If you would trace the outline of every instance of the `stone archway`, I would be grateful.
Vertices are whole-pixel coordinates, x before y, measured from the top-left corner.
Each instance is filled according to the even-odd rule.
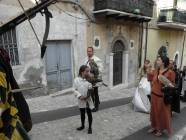
[[[122,87],[127,87],[128,83],[128,64],[129,58],[128,43],[123,36],[119,35],[120,36],[115,37],[112,43],[111,47],[111,51],[109,57],[109,87],[111,88],[115,87],[119,87],[124,88]]]
[[[115,86],[120,84],[123,83],[123,77],[122,79],[123,75],[122,77],[123,73],[123,61],[126,61],[124,60],[123,59],[123,53],[125,49],[125,47],[122,41],[121,40],[117,40],[114,44],[113,49],[112,47],[113,57],[113,85]]]

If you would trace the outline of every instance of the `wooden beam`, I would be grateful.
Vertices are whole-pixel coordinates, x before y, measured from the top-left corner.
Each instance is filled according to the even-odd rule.
[[[46,8],[52,4],[54,4],[54,3],[58,1],[56,0],[43,0],[43,1],[32,8],[29,9],[25,11],[28,16],[28,18],[27,17],[25,14],[26,13],[22,13],[10,21],[0,26],[0,35],[13,28],[15,28],[15,27],[29,18],[30,19],[31,19],[36,16],[37,13],[42,12],[42,10]]]
[[[130,17],[127,15],[120,15],[116,17],[117,20],[124,19],[128,19]]]
[[[106,14],[106,18],[112,17],[113,18],[118,17],[120,15],[117,13],[108,13],[110,14]]]

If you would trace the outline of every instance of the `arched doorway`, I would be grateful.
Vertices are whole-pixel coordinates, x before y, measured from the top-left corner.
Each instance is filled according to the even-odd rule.
[[[115,86],[121,84],[123,81],[123,52],[125,49],[125,47],[122,41],[121,40],[117,40],[114,44],[112,51],[114,55],[113,56],[113,85]]]

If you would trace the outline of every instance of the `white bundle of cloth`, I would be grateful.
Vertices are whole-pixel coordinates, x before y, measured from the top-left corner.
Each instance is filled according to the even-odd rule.
[[[150,95],[151,91],[151,87],[150,82],[146,79],[148,78],[144,77],[140,80],[139,86],[136,89],[135,94],[133,98],[132,102],[134,106],[134,110],[140,112],[149,113],[150,111],[150,102],[147,96],[148,95]]]

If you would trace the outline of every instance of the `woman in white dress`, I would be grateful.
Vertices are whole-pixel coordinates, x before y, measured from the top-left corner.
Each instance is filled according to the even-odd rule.
[[[150,60],[145,60],[144,63],[143,67],[140,69],[139,76],[139,86],[138,87],[143,89],[144,93],[146,94],[150,101],[150,83],[147,79],[147,73],[151,68],[152,70],[152,67],[150,63]]]
[[[145,60],[143,67],[140,69],[139,74],[139,80],[138,78],[139,83],[137,88],[136,89],[134,97],[132,101],[132,102],[134,105],[134,110],[137,111],[148,113],[150,112],[150,97],[151,87],[150,83],[147,79],[147,70],[148,72],[151,68],[152,70],[150,63],[150,61],[149,60]]]
[[[90,92],[92,88],[92,84],[87,81],[86,79],[89,77],[90,71],[89,67],[85,65],[82,65],[79,70],[79,75],[74,81],[74,92],[76,99],[77,97],[78,105],[80,110],[81,120],[81,126],[76,129],[79,131],[80,131],[84,129],[85,127],[85,114],[87,111],[88,121],[89,123],[88,134],[92,134],[92,122],[93,118],[92,117],[92,113],[91,111],[94,107],[93,102],[89,93],[90,93],[89,90]]]

